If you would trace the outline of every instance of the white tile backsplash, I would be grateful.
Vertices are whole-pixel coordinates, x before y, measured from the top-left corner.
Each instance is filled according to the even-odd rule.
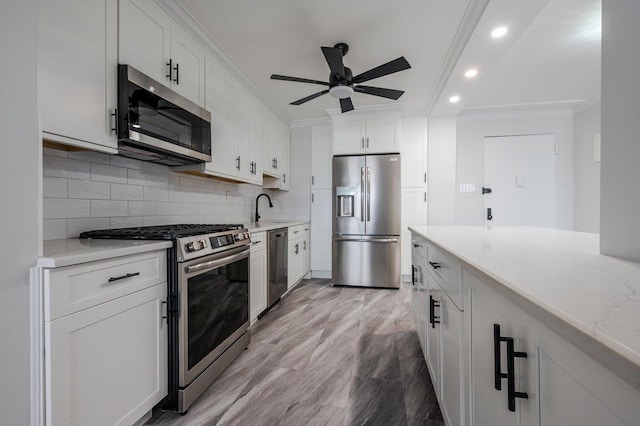
[[[43,196],[49,198],[67,198],[67,179],[63,178],[52,177],[48,177],[44,176],[43,179]]]
[[[43,148],[43,179],[44,239],[76,238],[83,231],[95,229],[146,226],[179,223],[239,223],[252,221],[256,196],[264,191],[274,197],[273,192],[254,185],[229,183],[225,181],[176,173],[166,166],[90,151],[69,152]],[[259,205],[263,222],[272,219],[277,208],[271,209],[263,199]]]
[[[110,188],[110,184],[106,182],[98,182],[87,180],[82,180],[68,179],[68,198],[90,199],[96,199],[107,200],[111,198]]]
[[[113,217],[128,216],[128,201],[108,200],[91,200],[91,217],[104,217],[108,218]]]
[[[126,184],[127,182],[127,173],[128,169],[121,167],[114,166],[110,165],[91,163],[91,180],[96,181],[101,181],[106,182]]]

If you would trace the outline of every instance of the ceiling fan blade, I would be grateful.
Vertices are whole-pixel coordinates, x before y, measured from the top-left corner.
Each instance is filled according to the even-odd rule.
[[[279,75],[273,74],[270,78],[276,80],[289,81],[307,83],[324,85],[329,86],[329,83],[327,82],[316,80],[302,78]]]
[[[401,57],[353,77],[352,83],[358,84],[377,78],[394,73],[411,68],[410,64],[408,62],[404,57]]]
[[[350,98],[343,98],[341,99],[340,100],[340,104],[342,113],[343,113],[354,110],[354,107],[352,102]]]
[[[343,54],[341,49],[333,47],[321,47],[323,53],[331,71],[331,75],[334,76],[339,75],[341,80],[345,80],[345,71],[343,61]]]
[[[329,93],[329,90],[323,90],[325,91],[318,92],[306,97],[290,103],[290,105],[300,105],[304,103],[314,99],[327,93]]]
[[[382,97],[395,100],[399,99],[404,93],[404,91],[391,89],[368,86],[359,85],[354,87],[354,91],[361,93]]]

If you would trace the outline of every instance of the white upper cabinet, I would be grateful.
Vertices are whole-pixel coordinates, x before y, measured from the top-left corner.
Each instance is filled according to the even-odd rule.
[[[290,166],[290,148],[291,144],[289,127],[279,120],[271,113],[264,111],[262,117],[262,134],[263,172],[266,176],[264,180],[264,188],[272,189],[289,190],[291,185]]]
[[[415,122],[417,123],[403,123],[402,130],[401,154],[402,156],[402,174],[401,176],[403,188],[425,188],[427,185],[427,123]],[[422,223],[407,223],[416,225]]]
[[[384,153],[399,152],[400,130],[400,124],[398,120],[388,119],[373,119],[365,121],[349,121],[339,122],[334,124],[334,136],[333,151],[334,155],[377,153]]]
[[[109,0],[89,0],[80,2],[69,0],[43,0],[38,2],[38,95],[39,109],[42,116],[42,128],[45,139],[110,153],[116,153],[117,147],[116,135],[112,130],[115,122],[112,116],[116,106],[117,74],[117,4]]]
[[[314,127],[311,131],[311,157],[312,189],[332,188],[332,129],[329,127]]]
[[[205,88],[204,83],[205,55],[203,47],[184,30],[153,0],[120,0],[120,30],[119,47],[120,63],[127,64],[132,66],[160,83],[170,87],[175,91],[200,106],[204,105]]]

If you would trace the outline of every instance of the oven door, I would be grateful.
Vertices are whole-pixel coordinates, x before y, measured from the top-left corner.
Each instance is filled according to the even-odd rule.
[[[179,294],[180,308],[178,320],[180,354],[179,365],[180,371],[179,386],[186,387],[249,328],[249,248],[241,247],[220,253],[200,258],[181,264],[179,270]]]

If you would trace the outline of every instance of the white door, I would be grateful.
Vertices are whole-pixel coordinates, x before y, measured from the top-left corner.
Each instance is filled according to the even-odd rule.
[[[485,204],[484,216],[487,224],[496,225],[525,226],[534,226],[552,228],[556,227],[556,182],[555,135],[522,135],[524,136],[484,137],[484,188],[491,188],[491,193],[484,194]]]

